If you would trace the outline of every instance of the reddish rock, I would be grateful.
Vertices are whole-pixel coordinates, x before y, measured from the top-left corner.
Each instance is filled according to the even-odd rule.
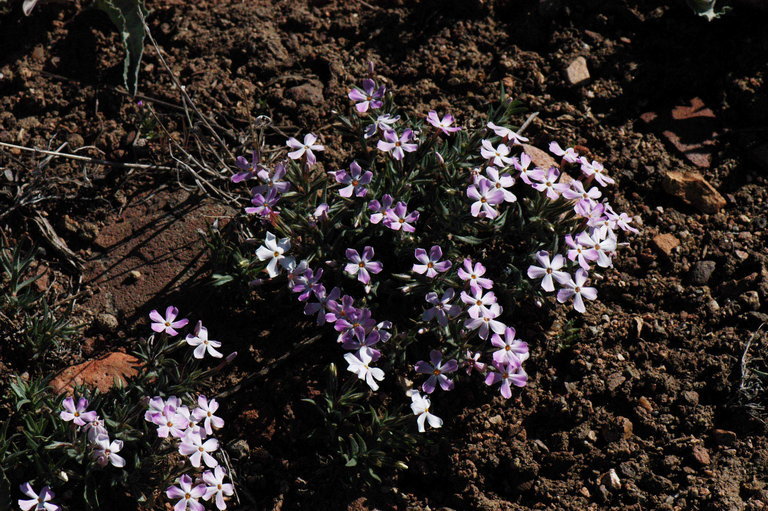
[[[707,449],[702,446],[697,445],[693,447],[692,452],[693,457],[700,465],[705,466],[711,464],[711,459]]]
[[[680,246],[680,242],[674,235],[667,233],[656,235],[652,240],[653,245],[660,251],[668,257],[672,255],[673,251],[676,247]]]
[[[556,166],[556,161],[550,154],[534,146],[527,144],[522,144],[523,151],[530,157],[532,162],[536,167],[547,168],[554,166]]]
[[[702,175],[697,172],[690,172],[668,171],[663,175],[662,186],[666,192],[688,205],[696,208],[705,213],[715,214],[726,205],[726,200]]]
[[[57,393],[72,393],[74,386],[83,385],[97,389],[101,392],[106,392],[115,385],[115,380],[125,383],[126,379],[135,376],[138,372],[139,362],[137,358],[121,352],[113,352],[102,357],[69,367],[61,371],[50,383],[50,387]]]

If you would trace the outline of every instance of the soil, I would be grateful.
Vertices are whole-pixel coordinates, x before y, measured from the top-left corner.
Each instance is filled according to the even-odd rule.
[[[409,469],[372,488],[340,488],[318,475],[314,453],[307,453],[297,441],[306,412],[299,401],[315,387],[320,376],[296,377],[314,356],[301,352],[275,375],[226,404],[233,439],[241,438],[242,487],[254,509],[374,510],[661,509],[759,510],[768,507],[768,430],[739,400],[742,354],[760,325],[768,320],[768,256],[766,252],[768,145],[768,95],[764,14],[742,6],[714,23],[693,16],[682,1],[386,0],[368,3],[336,0],[247,2],[151,0],[149,24],[172,69],[201,108],[222,124],[243,133],[258,115],[269,115],[276,127],[290,134],[309,129],[326,137],[326,165],[341,164],[344,149],[334,149],[331,110],[347,108],[346,89],[362,76],[369,60],[408,111],[449,110],[463,121],[482,114],[503,83],[509,94],[540,114],[527,131],[533,145],[546,149],[550,140],[585,146],[607,163],[617,180],[615,205],[642,218],[642,233],[631,240],[599,284],[600,296],[581,320],[558,309],[542,324],[520,332],[532,347],[529,385],[508,403],[481,386],[461,388],[442,415],[447,420],[432,446],[413,453]],[[59,368],[120,348],[145,327],[145,312],[172,300],[195,319],[202,318],[239,352],[230,386],[285,352],[287,344],[312,333],[285,295],[265,296],[249,311],[199,283],[207,268],[200,234],[214,218],[227,219],[233,210],[195,192],[175,173],[87,165],[57,158],[41,169],[30,155],[2,148],[0,168],[42,175],[55,198],[37,205],[69,247],[84,260],[79,318],[88,325],[82,349],[59,363]],[[40,148],[56,148],[67,141],[67,150],[110,160],[170,163],[162,137],[136,144],[146,112],[121,91],[122,53],[118,35],[100,12],[54,3],[39,5],[28,19],[16,7],[0,16],[0,141]],[[186,135],[178,110],[150,98],[178,106],[178,96],[153,47],[147,46],[138,87],[181,139]],[[708,215],[662,191],[664,172],[696,170],[727,199],[724,209]],[[27,206],[5,218],[12,236],[38,237]],[[79,274],[49,247],[46,264],[56,283]],[[578,57],[585,57],[590,79],[573,85],[564,70]],[[562,342],[569,319],[580,327],[578,338]],[[117,331],[105,328],[104,313],[120,319]],[[678,115],[691,108],[711,110],[711,115]],[[30,369],[11,360],[4,373]]]

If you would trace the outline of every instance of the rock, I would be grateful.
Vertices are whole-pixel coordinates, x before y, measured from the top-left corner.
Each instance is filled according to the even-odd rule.
[[[581,56],[573,60],[566,69],[566,76],[568,81],[573,85],[578,85],[590,79],[590,76],[586,59]]]
[[[236,459],[245,460],[248,456],[250,452],[250,447],[246,440],[240,439],[229,445],[231,453],[232,451]]]
[[[638,399],[638,405],[642,408],[649,412],[653,412],[653,407],[651,403],[646,397],[642,396]]]
[[[133,270],[128,273],[128,277],[131,282],[135,282],[139,280],[142,276],[141,272],[137,270]]]
[[[706,448],[699,445],[695,445],[692,450],[692,456],[700,465],[705,466],[710,464],[711,462],[710,456]]]
[[[514,86],[514,78],[511,76],[505,76],[502,80],[504,87],[508,90],[512,89]]]
[[[756,311],[760,309],[760,301],[758,292],[754,290],[751,290],[739,296],[739,301],[743,304],[745,308],[752,311]]]
[[[621,489],[621,481],[615,469],[611,468],[607,473],[603,474],[600,478],[599,483],[609,489],[615,491]]]
[[[652,240],[653,245],[661,252],[669,258],[672,254],[674,249],[681,245],[680,241],[673,235],[668,233],[656,235]]]
[[[682,391],[682,397],[686,403],[690,405],[695,406],[699,404],[699,394],[694,391]]]
[[[86,362],[66,368],[56,375],[49,385],[57,393],[71,393],[75,386],[82,385],[98,389],[103,394],[114,386],[116,381],[125,384],[126,379],[135,376],[138,372],[139,360],[133,356],[120,352],[112,352],[98,359],[90,360]]]
[[[616,372],[609,375],[607,379],[607,386],[609,391],[613,392],[627,380],[620,372]]]
[[[550,154],[529,144],[522,144],[522,149],[531,159],[533,164],[537,167],[547,169],[553,166],[556,166],[556,161]]]
[[[730,445],[736,442],[737,437],[736,433],[728,430],[718,429],[714,429],[712,432],[712,436],[716,442],[722,445]]]
[[[608,442],[615,442],[621,439],[629,439],[633,433],[633,425],[631,421],[624,417],[619,416],[603,426],[601,432],[604,440]]]
[[[662,186],[667,193],[680,200],[687,205],[692,206],[705,213],[715,214],[726,205],[726,200],[710,183],[706,181],[702,175],[697,172],[690,172],[668,171],[663,175],[662,182]]]
[[[495,416],[488,418],[488,422],[493,425],[498,425],[502,424],[503,420],[501,416],[499,415],[493,415]]]
[[[119,328],[119,323],[118,319],[115,315],[107,313],[102,313],[97,315],[94,319],[93,326],[98,330],[105,333],[114,331]]]
[[[709,281],[716,267],[716,263],[713,261],[707,260],[705,261],[700,261],[694,264],[689,275],[690,282],[695,285],[706,285]]]
[[[302,85],[292,87],[286,90],[286,95],[298,103],[317,105],[323,104],[324,100],[323,91],[323,84],[317,80],[312,80]]]

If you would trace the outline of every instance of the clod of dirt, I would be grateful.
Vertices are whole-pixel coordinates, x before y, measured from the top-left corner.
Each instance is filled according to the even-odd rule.
[[[700,261],[694,264],[690,273],[690,282],[695,285],[706,285],[709,281],[716,268],[716,263],[713,261],[707,260],[705,261]]]
[[[105,333],[109,332],[113,332],[118,329],[120,325],[118,319],[115,315],[107,313],[102,313],[97,315],[94,319],[93,326],[99,331]]]
[[[534,146],[527,144],[522,144],[523,151],[530,157],[533,164],[537,167],[546,169],[556,165],[556,162],[553,157],[546,152]]]
[[[730,445],[736,442],[737,436],[735,432],[727,430],[719,429],[714,429],[712,432],[712,436],[717,443],[723,445]]]
[[[652,241],[655,247],[665,255],[670,258],[674,249],[680,246],[680,242],[674,235],[667,233],[663,233],[655,236]]]
[[[693,447],[692,451],[692,455],[695,461],[697,461],[700,465],[705,466],[710,464],[711,462],[710,456],[706,448],[698,445]]]
[[[581,56],[573,60],[566,69],[566,77],[570,84],[577,85],[587,81],[590,77],[586,59]]]
[[[663,175],[662,186],[667,193],[680,200],[687,205],[693,206],[705,213],[715,214],[726,205],[726,200],[702,175],[697,172],[690,172],[668,171]]]
[[[138,371],[139,361],[134,356],[119,352],[114,352],[100,358],[65,368],[51,381],[50,386],[56,393],[71,393],[76,386],[82,385],[98,389],[102,393],[107,391],[114,386],[116,381],[125,384],[126,379],[135,376]]]
[[[286,91],[286,95],[298,103],[301,104],[301,103],[313,105],[318,105],[324,103],[323,88],[323,84],[317,80],[311,80],[304,84],[290,88]]]

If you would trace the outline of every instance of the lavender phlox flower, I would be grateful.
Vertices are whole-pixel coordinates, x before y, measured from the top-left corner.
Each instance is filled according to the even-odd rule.
[[[182,328],[188,324],[188,319],[183,319],[176,321],[179,311],[176,307],[171,305],[166,308],[165,317],[161,316],[157,310],[152,310],[149,315],[150,318],[153,322],[151,326],[152,330],[158,333],[163,332],[171,336],[175,336],[179,333],[176,329]]]
[[[487,125],[488,128],[493,130],[496,135],[503,138],[505,140],[512,142],[513,145],[518,145],[529,141],[529,139],[518,134],[511,129],[488,122]]]
[[[593,160],[590,164],[588,159],[584,157],[580,157],[581,169],[584,175],[588,177],[593,175],[595,179],[601,186],[607,186],[616,182],[606,174],[604,166],[601,163]]]
[[[104,435],[108,435],[108,431],[106,427],[103,419],[98,417],[92,421],[88,423],[83,427],[83,431],[87,434],[88,441],[93,442],[100,436]]]
[[[474,370],[482,374],[485,372],[486,364],[479,360],[482,355],[482,352],[473,352],[467,349],[465,357],[464,364],[466,368],[466,373],[470,376]]]
[[[120,468],[125,466],[125,459],[118,455],[117,453],[121,451],[124,443],[120,440],[114,440],[110,442],[110,439],[105,434],[96,438],[93,442],[93,450],[91,454],[97,465],[104,467],[109,463],[113,466]]]
[[[377,391],[379,388],[377,381],[383,381],[385,374],[380,368],[370,367],[372,360],[371,355],[365,350],[361,350],[356,353],[348,353],[343,356],[348,365],[347,370],[357,375],[359,379],[364,380],[372,390]]]
[[[412,411],[417,417],[418,432],[425,432],[425,421],[433,428],[440,428],[443,424],[443,420],[430,412],[431,402],[427,396],[423,396],[417,391],[413,390],[410,395],[412,401],[411,406]]]
[[[205,493],[203,499],[207,501],[214,497],[217,509],[221,511],[226,509],[225,497],[233,496],[234,492],[234,486],[230,483],[225,483],[223,479],[227,476],[225,469],[220,466],[216,466],[213,471],[207,470],[202,474],[202,479],[205,484]]]
[[[452,265],[451,261],[440,261],[443,255],[441,247],[437,245],[430,247],[429,256],[424,248],[416,248],[414,254],[418,264],[412,265],[412,271],[419,274],[425,274],[429,278],[434,278],[440,273],[447,271]]]
[[[334,325],[334,329],[339,332],[338,342],[342,342],[353,335],[364,335],[375,327],[376,323],[369,308],[358,308],[351,311],[344,317],[338,319]]]
[[[609,213],[606,209],[604,216],[603,214],[598,220],[592,220],[592,225],[589,230],[590,236],[600,238],[598,239],[612,238],[616,239],[616,235],[615,231],[617,227],[617,222],[618,216],[613,213]]]
[[[547,196],[550,200],[556,200],[563,191],[569,189],[569,185],[562,183],[558,183],[557,181],[560,175],[560,171],[555,167],[550,167],[539,179],[538,181],[531,184],[533,188],[541,192],[546,192]]]
[[[356,101],[355,107],[358,112],[364,113],[371,109],[377,109],[382,107],[383,103],[382,98],[385,96],[386,88],[383,84],[377,90],[375,81],[369,78],[367,78],[362,81],[362,88],[355,87],[348,92],[348,96],[352,101]]]
[[[572,200],[589,202],[594,201],[601,197],[602,193],[597,187],[591,187],[588,191],[586,191],[582,182],[578,180],[575,180],[570,183],[570,188],[562,190],[562,196],[567,199]]]
[[[461,301],[470,306],[467,310],[470,315],[474,314],[478,315],[487,310],[490,305],[497,303],[497,299],[494,292],[490,291],[485,294],[483,288],[476,288],[472,289],[471,288],[472,294],[467,293],[466,291],[462,291],[461,296]]]
[[[219,408],[218,402],[214,399],[208,400],[206,396],[200,395],[197,399],[198,406],[191,413],[192,418],[199,423],[202,421],[203,426],[202,426],[208,436],[213,435],[213,428],[219,429],[224,426],[224,420],[214,414]]]
[[[321,281],[323,274],[323,269],[319,268],[315,271],[308,267],[302,274],[297,276],[293,281],[291,291],[299,294],[298,299],[301,301],[306,301],[311,295],[316,293],[322,286]],[[325,292],[324,287],[322,292]]]
[[[354,313],[358,310],[354,306],[354,299],[348,295],[343,295],[340,300],[336,299],[328,299],[325,304],[327,312],[325,318],[329,322],[334,323],[349,316],[349,315]]]
[[[458,275],[460,279],[468,283],[470,287],[473,291],[480,288],[487,289],[491,289],[493,286],[493,281],[490,279],[482,277],[486,272],[486,268],[480,262],[474,263],[469,258],[465,258],[463,265],[458,271]]]
[[[454,117],[450,114],[445,114],[441,119],[435,111],[430,111],[426,118],[427,122],[447,135],[460,131],[463,128],[456,126],[451,126],[455,121]]]
[[[363,250],[362,255],[356,250],[351,248],[347,248],[345,254],[349,261],[345,266],[345,271],[352,276],[356,276],[359,281],[366,285],[370,283],[370,273],[377,274],[381,272],[383,268],[382,262],[376,261],[372,261],[374,254],[374,249],[370,246],[366,246]]]
[[[509,173],[500,174],[497,168],[490,166],[486,168],[486,173],[487,179],[494,189],[503,193],[505,203],[506,202],[515,202],[517,199],[513,193],[507,189],[515,184],[515,179]],[[477,185],[480,180],[485,179],[478,176],[474,180]]]
[[[515,168],[520,172],[520,179],[528,185],[533,185],[533,181],[539,181],[545,176],[545,171],[537,167],[531,167],[532,160],[528,154],[523,152],[521,155],[519,160],[514,163]]]
[[[521,364],[514,365],[506,364],[495,364],[495,371],[489,371],[486,377],[485,383],[490,386],[501,381],[500,392],[503,397],[507,399],[511,398],[511,384],[521,388],[527,384],[527,375],[523,369]]]
[[[202,463],[211,468],[218,466],[218,461],[209,453],[217,451],[219,445],[218,440],[214,438],[209,438],[204,441],[201,435],[198,432],[192,431],[186,434],[179,445],[179,453],[188,457],[192,466],[196,468],[200,467]]]
[[[215,349],[221,347],[221,342],[215,340],[209,339],[208,329],[204,326],[203,326],[201,321],[198,321],[193,333],[187,335],[185,340],[187,344],[194,347],[193,356],[196,359],[203,359],[206,353],[212,357],[217,358],[222,358],[224,355]]]
[[[564,161],[571,163],[575,163],[579,162],[579,155],[574,148],[570,147],[563,150],[557,142],[554,141],[550,143],[549,147],[549,151],[558,156],[561,156]]]
[[[502,365],[514,366],[520,364],[529,358],[529,351],[527,343],[515,338],[517,333],[513,327],[507,327],[504,332],[503,337],[498,334],[494,334],[491,339],[492,345],[500,349],[494,352],[492,356],[494,361],[497,366]]]
[[[287,237],[278,240],[274,234],[268,231],[265,238],[264,244],[256,250],[256,254],[260,261],[270,260],[266,269],[270,278],[273,278],[279,274],[279,266],[285,267],[296,261],[291,257],[286,256],[285,253],[289,251],[291,247],[290,239]]]
[[[245,157],[239,155],[236,159],[235,164],[241,171],[231,177],[231,182],[238,183],[256,176],[260,170],[266,169],[260,163],[260,153],[255,150],[252,153],[252,158],[250,164]]]
[[[89,403],[87,399],[83,397],[78,399],[77,405],[75,405],[73,397],[68,397],[62,401],[63,412],[62,410],[59,415],[62,420],[67,422],[71,421],[78,426],[83,426],[99,417],[96,411],[86,411]]]
[[[629,225],[635,219],[623,212],[615,218],[616,224],[621,229],[626,232],[628,231],[636,234],[640,231],[638,229]]]
[[[471,331],[477,329],[480,337],[485,340],[488,338],[490,331],[497,333],[502,333],[507,325],[496,319],[501,315],[502,309],[498,304],[494,303],[484,310],[480,310],[473,314],[465,320],[464,326]]]
[[[366,126],[364,133],[364,138],[368,139],[374,136],[379,131],[383,132],[392,131],[392,125],[400,120],[400,116],[393,116],[389,114],[384,114],[378,116],[375,122]]]
[[[180,499],[174,506],[174,511],[184,511],[188,509],[191,511],[204,511],[204,505],[199,502],[199,499],[204,497],[206,490],[205,484],[198,484],[194,486],[192,478],[184,473],[179,479],[178,486],[172,486],[166,489],[166,496],[170,499]]]
[[[280,213],[275,207],[275,206],[280,199],[280,197],[275,188],[270,188],[264,196],[262,193],[255,193],[252,197],[250,201],[253,206],[247,207],[245,209],[245,213],[250,214],[257,214],[262,217],[270,220]]]
[[[591,247],[597,255],[596,262],[599,267],[607,268],[612,266],[611,254],[615,252],[617,245],[615,238],[611,237],[602,238],[598,236],[598,231],[594,235],[590,235],[586,232],[582,232],[577,237],[578,243],[584,247]]]
[[[454,382],[445,375],[455,372],[458,368],[458,363],[454,358],[444,363],[442,362],[443,354],[438,350],[432,350],[429,357],[431,361],[427,362],[422,360],[417,362],[414,367],[417,372],[423,374],[430,374],[429,378],[422,384],[422,390],[428,394],[432,394],[438,384],[445,391],[451,391],[454,387]]]
[[[326,288],[321,284],[318,288],[313,290],[313,293],[318,302],[310,302],[305,305],[304,312],[307,315],[316,314],[316,325],[324,325],[326,321],[326,304],[330,301],[334,301],[338,299],[341,292],[337,286],[333,288],[330,293],[326,294]]]
[[[189,425],[188,413],[180,413],[180,411],[185,409],[181,407],[177,408],[173,406],[166,404],[161,413],[154,416],[152,421],[158,426],[157,433],[159,438],[166,438],[170,436],[177,438],[182,438]]]
[[[144,415],[144,420],[148,422],[154,422],[154,417],[162,413],[165,403],[161,397],[157,396],[150,399],[147,404],[148,408]]]
[[[414,137],[412,129],[406,129],[399,137],[394,130],[385,130],[382,135],[383,139],[378,141],[377,145],[377,149],[383,152],[390,152],[393,158],[398,161],[403,159],[406,152],[413,152],[417,150],[419,144],[410,142]]]
[[[482,157],[490,161],[493,166],[505,167],[513,164],[514,162],[513,158],[509,156],[510,150],[508,146],[504,144],[498,144],[496,148],[494,148],[490,140],[484,139],[481,146],[481,153]]]
[[[590,264],[598,259],[599,255],[593,246],[593,241],[585,231],[577,235],[575,239],[570,234],[565,236],[565,242],[570,248],[567,252],[567,258],[572,261],[577,261],[580,266],[585,270],[590,270]]]
[[[570,279],[570,275],[566,272],[561,270],[565,264],[565,260],[563,256],[559,254],[555,254],[551,259],[547,251],[539,251],[536,256],[541,266],[530,265],[527,271],[528,277],[532,279],[542,278],[541,286],[545,291],[550,292],[555,290],[553,279],[560,283],[566,282]]]
[[[307,133],[303,138],[303,142],[299,142],[297,139],[292,137],[287,140],[286,145],[294,150],[288,153],[288,157],[294,160],[300,159],[304,156],[306,156],[307,165],[311,166],[316,163],[316,157],[313,151],[324,151],[324,146],[316,143],[319,137],[311,133]]]
[[[578,215],[587,220],[587,224],[591,227],[595,227],[600,225],[606,217],[605,213],[606,209],[604,204],[593,201],[580,201],[575,205],[574,210]]]
[[[50,490],[49,486],[44,486],[39,493],[35,492],[29,482],[27,482],[20,485],[20,490],[27,496],[31,498],[29,500],[21,499],[18,500],[18,506],[24,511],[34,510],[37,511],[59,511],[60,507],[50,502],[55,496],[54,492]]]
[[[287,172],[287,168],[283,162],[276,164],[274,173],[270,173],[266,168],[262,169],[258,172],[258,177],[264,184],[256,186],[251,190],[251,194],[259,193],[263,194],[274,188],[280,194],[286,193],[291,187],[291,183],[283,180]]]
[[[505,196],[503,192],[495,188],[491,182],[487,178],[479,177],[477,184],[473,184],[468,187],[466,191],[467,196],[474,201],[471,206],[470,211],[473,217],[493,219],[500,213],[493,206],[497,205],[504,202]]]
[[[419,215],[420,215],[418,211],[407,212],[407,204],[403,202],[398,202],[393,209],[387,211],[383,224],[387,227],[393,230],[402,230],[406,232],[415,232],[415,228],[412,224],[418,221]]]
[[[372,331],[366,334],[366,333],[358,331],[354,331],[353,334],[345,338],[342,342],[342,348],[351,351],[355,351],[366,350],[374,362],[379,359],[381,355],[380,351],[371,347],[380,342],[380,334],[376,331]]]
[[[367,190],[364,186],[370,183],[373,175],[371,171],[362,172],[361,166],[354,161],[350,164],[349,171],[339,170],[333,173],[336,183],[347,185],[338,191],[342,197],[350,198],[353,194],[357,197],[363,197],[367,194]]]
[[[294,258],[289,258],[283,266],[286,271],[286,277],[288,281],[288,287],[291,291],[295,287],[297,283],[305,274],[309,267],[309,264],[307,260],[303,259],[298,262],[296,262]]]
[[[437,292],[430,292],[425,295],[425,300],[434,306],[424,311],[422,316],[422,320],[429,321],[436,319],[439,325],[443,327],[447,326],[449,318],[456,316],[461,313],[461,307],[457,304],[450,304],[456,294],[454,288],[448,288],[439,299]]]
[[[393,336],[389,331],[393,326],[391,321],[386,320],[380,322],[373,327],[371,331],[379,333],[380,342],[386,342]]]
[[[585,284],[588,278],[588,273],[582,268],[577,269],[573,278],[564,284],[564,288],[559,290],[557,296],[558,302],[563,303],[570,299],[573,299],[574,309],[581,313],[586,311],[583,299],[594,300],[597,296],[597,290],[593,287],[586,287]]]
[[[377,200],[373,200],[369,202],[368,207],[369,210],[374,211],[370,218],[370,222],[373,224],[377,224],[386,218],[387,214],[391,211],[394,200],[392,196],[388,194],[386,194],[381,197],[381,201]]]
[[[319,204],[311,215],[310,222],[313,226],[320,222],[327,221],[329,217],[328,215],[329,207],[328,203],[321,203],[320,206]]]

